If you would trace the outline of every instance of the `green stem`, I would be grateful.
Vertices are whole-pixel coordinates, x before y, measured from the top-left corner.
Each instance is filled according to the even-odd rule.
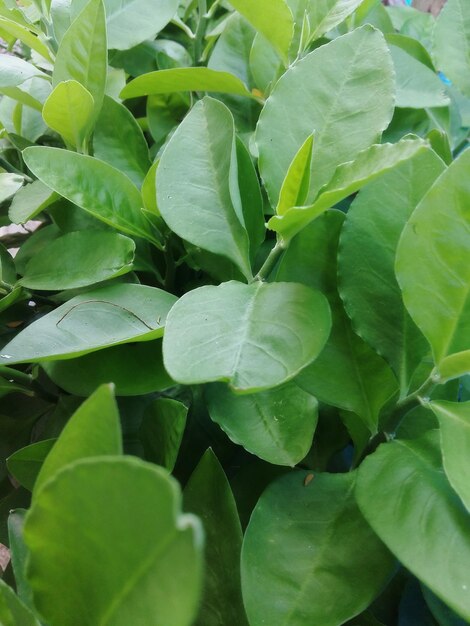
[[[279,239],[269,254],[266,260],[254,278],[255,281],[263,281],[267,279],[276,265],[279,259],[282,254],[287,248],[287,243]]]
[[[32,381],[32,376],[24,373],[18,370],[5,366],[0,365],[0,375],[9,380],[12,380],[16,382],[21,384],[30,385]]]
[[[205,35],[207,19],[207,0],[198,0],[198,23],[195,35],[194,50],[194,62],[196,66],[199,62],[202,55],[203,40]]]

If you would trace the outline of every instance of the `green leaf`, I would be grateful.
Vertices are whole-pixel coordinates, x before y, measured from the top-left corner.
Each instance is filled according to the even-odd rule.
[[[53,290],[70,289],[87,286],[125,274],[131,270],[135,251],[135,244],[133,240],[117,233],[105,231],[89,231],[85,230],[68,233],[54,240],[50,245],[43,249],[28,262],[23,278],[18,283],[24,286],[36,290]]]
[[[138,97],[146,95],[165,94],[178,92],[191,91],[226,93],[249,97],[253,97],[251,93],[240,79],[232,74],[203,67],[190,67],[186,68],[175,68],[152,72],[139,76],[126,85],[119,96],[125,99]]]
[[[437,18],[433,36],[433,52],[437,67],[454,83],[463,94],[470,98],[470,59],[467,52],[470,45],[470,5],[464,0],[448,0]]]
[[[279,387],[260,393],[245,395],[236,395],[223,384],[211,384],[206,391],[209,412],[212,420],[219,424],[234,443],[241,445],[247,450],[272,464],[294,466],[304,458],[310,449],[318,418],[318,404],[315,398],[301,389],[293,381]]]
[[[470,620],[470,603],[468,591],[470,587],[470,574],[468,566],[470,558],[470,537],[468,531],[468,515],[458,497],[450,487],[442,470],[438,439],[438,435],[435,431],[420,439],[393,442],[381,445],[375,453],[366,458],[360,467],[356,493],[359,506],[370,525],[389,548],[405,566],[447,604],[466,620]]]
[[[174,469],[186,424],[188,410],[186,406],[180,402],[169,398],[157,398],[148,405],[145,410],[142,423],[139,430],[139,436],[143,445],[146,459],[164,467],[171,473]]]
[[[0,92],[7,88],[17,87],[35,76],[46,78],[46,74],[30,63],[16,56],[3,54],[0,57]]]
[[[293,207],[300,206],[305,202],[308,192],[310,184],[310,171],[314,138],[313,133],[305,141],[295,156],[288,170],[284,181],[281,188],[278,204],[275,211],[279,215],[284,215],[287,211]]]
[[[3,348],[0,357],[0,363],[39,362],[79,356],[102,348],[130,342],[151,340],[162,336],[167,314],[176,300],[175,296],[153,287],[134,284],[115,284],[84,293],[70,300],[31,324],[17,335]]]
[[[374,145],[359,153],[354,160],[338,166],[329,182],[323,186],[312,204],[308,206],[297,206],[289,209],[282,215],[275,216],[269,220],[268,226],[281,234],[283,238],[289,239],[326,210],[359,190],[364,186],[399,164],[426,150],[428,145],[425,141],[418,139],[405,139],[395,144],[386,144]]]
[[[112,385],[102,385],[85,401],[81,405],[66,424],[59,437],[46,457],[35,480],[33,496],[36,500],[44,485],[64,467],[75,461],[91,457],[118,455],[122,454],[121,430],[118,410],[115,399]]]
[[[52,83],[54,87],[64,81],[74,80],[81,84],[92,96],[94,103],[94,121],[98,115],[102,105],[105,91],[107,67],[107,47],[105,13],[102,0],[89,0],[65,33],[60,43],[55,62],[52,77]]]
[[[445,168],[442,162],[432,150],[424,149],[410,159],[399,164],[362,190],[349,209],[341,234],[338,264],[339,290],[347,312],[355,329],[392,367],[399,381],[402,395],[406,395],[414,372],[429,349],[427,342],[409,316],[404,306],[394,269],[396,249],[401,232],[416,206]]]
[[[332,331],[324,349],[318,358],[301,372],[296,382],[304,389],[322,401],[345,410],[353,412],[360,417],[371,433],[376,432],[380,410],[396,391],[397,385],[392,372],[383,359],[376,354],[353,330],[349,319],[344,311],[337,289],[336,278],[336,264],[339,234],[344,220],[344,215],[338,211],[330,211],[317,219],[294,238],[280,263],[277,280],[300,282],[322,291],[327,295],[332,313]]]
[[[3,173],[3,171],[0,175],[0,204],[15,194],[22,186],[24,182],[24,179],[22,175],[11,173]]]
[[[0,243],[0,281],[11,285],[15,284],[16,280],[16,270],[14,261],[11,255],[5,247]]]
[[[404,302],[412,318],[431,344],[438,373],[445,379],[456,377],[470,371],[470,353],[468,335],[470,320],[470,266],[468,262],[468,255],[470,228],[470,214],[468,208],[470,197],[470,183],[468,176],[470,165],[470,151],[465,151],[441,176],[419,204],[404,229],[397,249],[396,264],[397,278],[403,293]]]
[[[36,34],[24,26],[15,21],[6,18],[2,16],[0,18],[0,32],[3,38],[11,37],[15,40],[19,40],[27,46],[39,54],[48,61],[51,61],[51,57],[47,47]]]
[[[54,201],[57,197],[53,191],[39,180],[36,180],[31,183],[20,188],[13,198],[8,213],[9,219],[16,224],[23,224],[33,218]]]
[[[150,166],[148,147],[142,131],[134,117],[126,107],[106,95],[104,105],[97,121],[93,137],[94,156],[108,163],[125,174],[140,188]]]
[[[173,307],[168,317],[163,346],[165,367],[174,380],[183,384],[194,384],[219,381],[228,382],[235,391],[258,391],[274,387],[293,378],[321,352],[330,331],[330,315],[328,305],[323,295],[302,285],[286,283],[253,283],[249,285],[231,281],[217,287],[205,286],[184,295]]]
[[[293,472],[273,482],[262,495],[253,513],[245,535],[242,554],[242,586],[245,605],[251,626],[256,626],[268,623],[274,626],[304,626],[308,624],[326,626],[338,626],[364,610],[379,593],[394,569],[394,560],[361,515],[354,498],[355,474],[310,474],[306,472]]]
[[[106,163],[95,158],[56,148],[34,146],[23,151],[23,157],[28,167],[42,182],[62,196],[79,206],[98,219],[122,232],[154,241],[154,236],[149,223],[141,211],[142,200],[139,192],[126,175]]]
[[[201,519],[205,532],[206,540],[204,593],[195,626],[218,626],[225,623],[240,626],[247,626],[247,622],[241,594],[240,571],[240,557],[242,542],[242,533],[236,505],[229,483],[221,465],[212,450],[208,449],[192,474],[184,490],[183,499],[185,510],[195,514]]]
[[[141,190],[143,202],[145,209],[155,215],[160,217],[160,213],[157,205],[156,188],[156,172],[159,165],[159,159],[157,159],[150,167],[143,181]]]
[[[422,585],[422,592],[429,609],[440,626],[465,626],[469,623],[460,618],[428,589]]]
[[[396,107],[409,108],[442,107],[450,105],[450,98],[446,95],[444,83],[438,77],[435,72],[406,52],[400,47],[394,45],[390,45],[390,50],[394,64],[397,85],[396,102]]]
[[[0,624],[3,626],[40,626],[40,624],[31,612],[19,599],[11,588],[4,582],[0,578]]]
[[[149,39],[153,39],[170,21],[175,15],[179,4],[178,0],[159,0],[156,7],[154,0],[124,0],[117,2],[113,0],[104,0],[105,7],[108,38],[108,47],[112,49],[127,50]]]
[[[439,420],[441,440],[441,445],[444,469],[450,483],[462,500],[466,507],[470,512],[470,475],[468,467],[468,451],[470,443],[470,402],[464,402],[460,403],[444,401],[433,401],[427,404]]]
[[[15,579],[17,593],[20,600],[35,613],[32,591],[26,577],[26,570],[28,555],[28,550],[24,542],[23,532],[25,519],[28,510],[22,509],[13,509],[8,516],[8,535],[11,558],[11,562]]]
[[[170,228],[178,235],[193,244],[211,252],[225,256],[235,263],[247,278],[251,277],[248,236],[245,228],[243,212],[238,191],[238,180],[236,186],[230,183],[231,166],[236,156],[235,131],[233,117],[225,105],[211,98],[206,97],[195,105],[169,141],[160,160],[156,179],[157,203],[162,216]]]
[[[331,179],[337,166],[353,159],[358,153],[377,141],[378,136],[388,125],[392,117],[394,102],[394,83],[391,57],[382,34],[368,25],[339,38],[315,50],[289,68],[277,83],[261,112],[256,135],[260,158],[260,171],[268,192],[272,206],[276,206],[282,184],[292,160],[309,135],[315,132],[315,143],[312,156],[310,188],[307,201],[313,201],[321,187]]]
[[[306,12],[308,17],[310,34],[308,41],[312,42],[321,37],[340,24],[362,4],[363,0],[316,0],[312,2],[307,2]]]
[[[293,17],[288,5],[285,0],[257,0],[257,2],[252,2],[252,0],[230,0],[230,4],[251,23],[254,28],[263,35],[274,47],[278,51],[285,63],[287,63],[290,45],[294,32],[294,28]]]
[[[181,496],[177,484],[163,469],[131,457],[100,457],[76,462],[65,468],[46,484],[37,496],[25,523],[25,540],[30,552],[28,575],[38,611],[50,626],[96,625],[127,626],[132,623],[144,626],[190,626],[196,614],[201,586],[201,529],[197,519],[180,513]]]
[[[162,348],[162,340],[127,343],[102,350],[71,359],[41,363],[43,368],[54,383],[69,393],[80,396],[88,396],[101,384],[113,382],[116,396],[131,396],[142,395],[172,387],[174,383],[167,373],[163,365]]]
[[[68,80],[59,82],[45,102],[42,113],[44,120],[49,127],[59,133],[67,144],[81,150],[91,130],[94,111],[94,99],[88,90],[75,80]]]
[[[56,440],[54,439],[47,439],[32,444],[18,450],[11,455],[7,460],[7,466],[9,471],[19,483],[30,491],[32,491],[38,475],[44,461]]]

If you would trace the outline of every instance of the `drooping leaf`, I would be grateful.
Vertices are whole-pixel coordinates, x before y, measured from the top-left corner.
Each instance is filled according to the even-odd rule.
[[[468,466],[468,451],[470,444],[470,402],[461,402],[431,401],[428,406],[439,420],[441,440],[441,445],[444,469],[450,483],[462,500],[470,512],[470,474]]]
[[[29,445],[16,451],[7,460],[7,466],[9,471],[19,483],[30,491],[32,491],[38,475],[44,461],[56,440],[54,439],[47,439]]]
[[[253,513],[245,535],[242,556],[242,585],[244,601],[250,624],[256,626],[268,623],[274,626],[301,626],[317,624],[324,626],[338,626],[363,611],[378,594],[393,571],[394,560],[360,513],[354,498],[355,474],[314,474],[302,471],[290,473],[273,482],[262,495]]]
[[[414,321],[431,344],[438,372],[444,379],[456,377],[470,371],[470,347],[468,337],[470,321],[470,266],[468,262],[470,247],[470,214],[468,208],[470,189],[468,174],[470,170],[470,151],[464,151],[439,178],[414,211],[403,232],[397,249],[396,264],[397,278],[403,293],[404,303]]]
[[[230,182],[231,163],[236,157],[235,132],[233,118],[226,106],[211,98],[206,98],[196,104],[171,138],[160,160],[156,181],[158,209],[172,231],[191,243],[211,252],[225,256],[235,263],[246,277],[250,277],[249,245],[239,193],[238,198]]]
[[[136,185],[140,187],[150,167],[148,147],[141,129],[133,116],[128,109],[108,96],[105,96],[104,105],[97,121],[93,137],[94,156],[108,163],[117,169],[127,174]]]
[[[470,620],[470,604],[468,590],[470,586],[470,575],[468,567],[470,556],[470,540],[468,530],[468,514],[447,481],[442,469],[437,432],[431,433],[420,439],[400,440],[382,445],[374,454],[369,456],[360,466],[356,495],[361,510],[372,528],[401,562],[439,597],[465,619]]]
[[[97,230],[93,231],[84,230],[68,233],[58,238],[32,258],[26,266],[25,273],[19,283],[28,288],[38,290],[53,290],[70,289],[87,286],[125,274],[131,270],[135,251],[135,242],[128,237],[112,232]]]
[[[75,80],[67,80],[58,83],[44,104],[42,113],[44,120],[49,127],[59,133],[67,144],[81,150],[92,126],[94,110],[94,101],[92,96],[86,88]]]
[[[467,53],[462,55],[462,51],[467,51],[470,45],[470,5],[464,0],[448,0],[437,18],[433,36],[433,51],[437,67],[454,83],[463,94],[470,98],[470,60]]]
[[[253,283],[249,285],[231,281],[217,287],[205,286],[184,295],[173,307],[168,317],[163,346],[165,367],[175,381],[185,384],[196,384],[205,382],[226,381],[234,390],[254,392],[274,387],[293,378],[302,369],[316,358],[321,351],[330,332],[330,315],[328,305],[323,295],[302,285],[285,283]]]
[[[35,362],[47,361],[80,356],[102,348],[135,341],[148,341],[162,336],[167,314],[176,300],[174,296],[156,288],[134,284],[116,284],[84,293],[73,298],[46,315],[31,324],[17,335],[3,348],[0,357],[0,363]]]
[[[121,626],[138,623],[144,626],[191,626],[197,610],[201,583],[201,529],[197,518],[180,513],[180,493],[176,482],[162,469],[134,458],[99,457],[80,461],[70,464],[49,481],[38,494],[27,518],[25,526],[25,540],[30,552],[28,575],[33,590],[37,609],[50,626],[72,626],[78,622],[84,626],[108,625]],[[119,488],[109,489],[114,484]]]
[[[441,160],[430,149],[425,149],[407,161],[400,164],[363,189],[350,207],[341,234],[338,263],[339,289],[347,312],[356,330],[392,367],[400,383],[401,392],[406,395],[414,372],[429,349],[427,342],[406,311],[394,272],[395,253],[400,235],[413,210],[445,168]]]
[[[261,114],[256,135],[260,158],[260,171],[273,206],[277,204],[282,183],[292,160],[308,136],[315,132],[315,142],[311,166],[312,175],[308,197],[309,202],[313,200],[320,189],[332,177],[337,166],[355,158],[358,153],[372,145],[391,120],[393,109],[394,87],[392,63],[388,49],[381,33],[369,26],[365,26],[320,47],[293,65],[278,81]]]
[[[50,188],[102,221],[125,233],[154,241],[154,235],[149,224],[141,210],[142,201],[140,194],[128,177],[108,164],[93,157],[55,148],[35,146],[24,150],[23,155],[26,164],[37,177]]]
[[[4,626],[34,626],[40,626],[40,624],[29,609],[22,603],[11,588],[4,582],[0,578],[0,623]]]
[[[207,389],[206,394],[210,416],[225,431],[232,441],[245,447],[248,451],[273,464],[294,466],[304,458],[310,449],[318,417],[318,404],[315,398],[301,389],[293,381],[269,391],[246,395],[235,395],[227,386],[220,384],[212,384]]]
[[[57,472],[74,461],[92,457],[118,455],[122,454],[121,430],[118,410],[114,396],[112,385],[102,385],[84,402],[80,406],[67,423],[52,448],[47,455],[35,480],[33,497],[36,499],[42,488]]]
[[[146,407],[139,431],[139,436],[142,442],[146,459],[166,468],[171,472],[174,468],[184,432],[188,410],[184,403],[168,398],[158,398]]]
[[[148,95],[163,94],[188,91],[192,91],[226,93],[249,97],[253,97],[251,93],[238,77],[227,72],[219,71],[205,67],[190,67],[186,68],[177,68],[161,70],[139,76],[126,85],[120,95],[124,99],[133,98]]]
[[[208,449],[192,474],[184,490],[183,499],[185,510],[197,515],[203,524],[206,538],[204,593],[195,626],[217,626],[225,622],[239,626],[247,626],[247,622],[241,594],[240,567],[240,557],[242,542],[242,533],[236,505],[228,480],[214,452]]]

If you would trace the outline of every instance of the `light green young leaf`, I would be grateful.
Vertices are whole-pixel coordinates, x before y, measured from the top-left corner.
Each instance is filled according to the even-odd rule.
[[[142,202],[141,195],[128,177],[108,164],[96,158],[56,148],[34,146],[23,151],[24,161],[33,173],[47,186],[103,222],[127,234],[144,238],[156,243],[150,224],[141,211]]]
[[[64,35],[57,52],[52,79],[53,87],[64,81],[74,80],[81,84],[92,96],[94,103],[94,121],[98,115],[102,105],[105,91],[107,67],[107,50],[105,14],[102,0],[90,0],[75,19]]]
[[[13,198],[10,206],[8,212],[9,219],[16,224],[23,224],[36,216],[56,199],[57,195],[48,187],[39,180],[35,180],[30,184],[26,185],[20,189],[18,191]]]
[[[288,209],[284,215],[273,216],[268,223],[270,228],[280,233],[283,238],[288,239],[295,235],[310,222],[343,199],[358,191],[364,186],[394,167],[420,153],[424,152],[429,147],[426,141],[419,139],[405,139],[395,144],[384,144],[374,145],[360,152],[354,160],[343,164],[336,168],[334,174],[327,184],[323,186],[314,202],[309,206],[298,206]]]
[[[125,174],[140,188],[150,166],[148,147],[142,131],[135,118],[126,107],[109,97],[105,96],[104,105],[97,121],[93,137],[94,156],[108,163]]]
[[[350,15],[356,10],[363,0],[315,0],[308,2],[306,10],[309,21],[310,29],[309,43],[313,42],[340,24]]]
[[[468,205],[470,198],[470,150],[460,155],[439,178],[414,211],[403,232],[398,246],[396,260],[396,273],[403,295],[404,303],[414,321],[431,344],[438,373],[445,379],[457,377],[470,371],[470,345],[469,341],[470,319],[470,266],[468,262],[470,245],[470,216]]]
[[[442,468],[439,448],[438,433],[434,431],[422,438],[411,440],[399,440],[381,445],[375,453],[367,457],[360,467],[356,491],[356,496],[360,509],[373,529],[405,567],[447,604],[466,620],[470,620],[470,572],[468,566],[470,558],[470,537],[468,531],[468,513],[447,481]]]
[[[139,76],[126,85],[119,97],[126,99],[148,95],[163,94],[188,91],[193,91],[226,93],[249,97],[253,97],[251,93],[239,78],[229,73],[203,67],[190,67],[186,68],[176,68],[156,71]]]
[[[314,136],[312,133],[305,141],[295,156],[288,170],[281,188],[278,204],[276,208],[276,214],[283,215],[291,208],[303,205],[306,200],[310,185],[311,167],[311,163],[314,140]]]
[[[112,385],[102,385],[81,405],[66,424],[59,437],[46,457],[37,476],[34,486],[33,498],[36,499],[40,493],[43,486],[64,467],[75,461],[90,457],[122,455],[122,439],[119,415]]]
[[[23,185],[25,179],[21,175],[12,173],[8,173],[2,172],[0,175],[0,203],[1,203],[13,196],[18,192]]]
[[[303,471],[290,473],[273,482],[262,495],[253,513],[245,535],[242,554],[242,586],[245,605],[251,626],[261,626],[268,623],[273,626],[304,626],[308,624],[326,626],[338,626],[363,611],[381,591],[395,567],[394,559],[364,519],[356,504],[354,496],[355,474],[311,474]]]
[[[265,37],[274,47],[278,51],[285,63],[287,64],[290,44],[294,33],[294,26],[293,17],[288,5],[285,0],[257,0],[255,3],[250,0],[230,0],[230,4],[251,23],[253,27]]]
[[[330,315],[328,305],[323,295],[302,285],[285,283],[253,283],[248,285],[231,281],[217,287],[205,286],[187,293],[178,301],[169,314],[163,345],[165,367],[174,380],[183,384],[194,384],[219,381],[228,382],[235,391],[253,392],[271,388],[290,380],[302,369],[316,358],[323,348],[330,330]]]
[[[23,286],[37,290],[60,290],[71,289],[88,286],[123,275],[132,269],[135,250],[135,244],[133,240],[117,233],[99,230],[93,231],[84,230],[68,233],[56,239],[48,246],[35,255],[28,263],[23,278],[18,282]]]
[[[236,202],[230,182],[231,168],[236,155],[235,131],[233,118],[228,108],[216,100],[206,97],[195,105],[169,141],[161,157],[156,176],[157,204],[162,216],[170,228],[178,235],[193,244],[211,252],[225,256],[235,263],[247,278],[251,277],[248,236],[245,226],[241,202]]]
[[[1,16],[0,17],[0,33],[3,38],[11,37],[15,40],[19,40],[36,52],[48,61],[52,61],[49,50],[39,37],[30,30],[19,23]]]
[[[463,402],[459,403],[446,401],[431,401],[428,406],[434,413],[439,420],[443,461],[444,469],[450,483],[462,500],[466,507],[470,512],[470,474],[468,462],[468,452],[470,444],[470,402]]]
[[[143,203],[145,209],[156,216],[161,216],[157,205],[156,188],[156,172],[159,165],[159,159],[156,159],[154,163],[150,167],[143,181],[141,190]]]
[[[236,395],[224,384],[215,384],[208,386],[206,393],[209,413],[212,420],[219,424],[233,442],[242,446],[251,453],[272,464],[294,466],[306,456],[311,446],[318,417],[318,404],[315,398],[301,389],[293,381],[286,384],[264,392],[246,395]]]
[[[391,365],[400,384],[401,395],[406,395],[414,372],[429,349],[427,342],[406,311],[395,275],[394,269],[396,248],[402,231],[413,210],[445,168],[443,163],[431,149],[424,149],[410,159],[399,164],[363,189],[350,207],[341,233],[338,262],[339,289],[344,305],[356,331]]]
[[[184,508],[201,519],[206,536],[205,571],[204,593],[195,626],[218,626],[223,623],[232,624],[239,626],[248,626],[242,599],[240,575],[240,557],[243,537],[236,505],[229,483],[222,467],[212,450],[208,448],[192,474],[184,490],[183,497]]]
[[[42,113],[44,120],[49,127],[59,133],[67,144],[81,150],[92,128],[94,109],[94,100],[89,91],[78,82],[74,80],[69,80],[58,83],[44,104]]]
[[[48,481],[37,495],[26,521],[24,535],[30,553],[28,577],[34,592],[35,604],[41,616],[51,626],[95,626],[99,624],[113,626],[141,625],[190,626],[196,616],[202,581],[202,529],[196,517],[181,514],[181,499],[179,487],[166,470],[132,457],[95,457],[70,464]]]
[[[263,93],[268,93],[271,85],[275,79],[282,66],[281,60],[277,52],[265,37],[258,32],[254,39],[250,53],[249,62],[249,66],[250,72],[253,78],[253,84]]]
[[[188,409],[183,403],[169,398],[162,398],[154,399],[146,408],[139,431],[139,437],[142,442],[146,459],[156,464],[167,468],[169,472],[173,471],[177,458],[186,424]]]
[[[34,485],[43,463],[55,442],[55,439],[46,439],[29,445],[18,450],[11,455],[7,460],[7,466],[9,471],[19,483],[30,491],[33,491]]]
[[[156,288],[135,284],[115,284],[87,292],[73,298],[46,315],[31,324],[12,339],[2,350],[0,357],[0,363],[39,362],[75,357],[110,346],[137,341],[148,341],[162,336],[167,314],[176,300],[175,296]]]
[[[54,383],[69,393],[78,396],[88,396],[101,384],[113,381],[116,396],[137,396],[163,390],[175,385],[163,366],[162,347],[161,339],[155,341],[133,342],[108,348],[70,359],[42,363],[43,368]]]
[[[4,582],[0,578],[0,623],[4,626],[40,626],[39,621],[35,618],[33,614],[19,599],[11,588]]]
[[[331,179],[337,166],[353,159],[361,151],[373,144],[390,122],[394,106],[394,82],[392,62],[388,48],[382,34],[368,25],[336,39],[312,52],[289,68],[276,84],[261,113],[257,128],[256,137],[260,157],[259,166],[272,206],[276,206],[281,188],[291,162],[302,145],[310,134],[315,133],[315,142],[312,157],[310,187],[307,202],[312,202],[323,185]]]
[[[465,0],[447,0],[436,21],[436,25],[433,34],[433,52],[437,68],[442,71],[458,88],[465,96],[470,97],[470,59],[468,52],[470,45],[470,4]]]

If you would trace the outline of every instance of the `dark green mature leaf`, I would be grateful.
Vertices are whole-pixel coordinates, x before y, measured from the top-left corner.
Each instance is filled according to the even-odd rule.
[[[241,593],[240,572],[240,557],[242,542],[242,533],[236,505],[230,486],[221,465],[212,450],[208,449],[191,476],[184,490],[183,499],[185,510],[198,515],[202,522],[206,538],[206,552],[205,557],[206,565],[204,595],[195,626],[218,626],[222,624],[233,624],[239,626],[247,626]]]
[[[31,289],[42,290],[55,290],[70,289],[87,286],[125,274],[131,270],[135,251],[135,244],[132,239],[116,233],[104,231],[89,231],[85,230],[68,233],[58,238],[32,258],[27,264],[23,278],[18,283]]]
[[[215,384],[208,387],[206,394],[210,416],[225,431],[232,441],[245,447],[248,451],[273,464],[294,466],[304,458],[310,449],[318,417],[318,404],[315,398],[301,389],[293,381],[279,387],[264,392],[246,395],[236,395],[225,385]]]
[[[294,472],[277,480],[268,487],[259,500],[246,531],[242,555],[242,586],[245,605],[251,626],[256,626],[268,623],[273,626],[301,626],[317,624],[324,626],[338,626],[363,611],[379,593],[394,569],[393,558],[365,521],[354,499],[355,474],[310,474],[306,472]]]
[[[468,51],[470,44],[470,6],[466,0],[447,0],[436,21],[433,40],[433,51],[438,69],[442,70],[457,87],[461,92],[470,98],[470,60],[467,54],[462,54],[462,50]]]
[[[469,340],[470,318],[470,265],[468,261],[470,246],[470,213],[468,207],[470,196],[470,151],[465,151],[439,178],[414,211],[403,232],[397,250],[396,271],[405,304],[412,318],[431,344],[438,373],[445,379],[459,376],[470,371],[470,347]]]
[[[80,406],[67,423],[54,445],[46,457],[34,484],[34,498],[37,498],[43,486],[60,470],[74,461],[90,457],[117,455],[122,454],[121,432],[118,411],[114,396],[112,385],[103,385]]]
[[[434,413],[439,420],[441,440],[441,445],[444,469],[450,483],[462,500],[470,512],[470,475],[468,461],[468,452],[470,444],[470,402],[461,403],[444,401],[431,401],[428,406]]]
[[[94,156],[108,163],[117,169],[127,174],[136,185],[140,187],[150,167],[150,163],[147,144],[141,129],[133,116],[128,109],[108,96],[105,96],[104,105],[98,118],[93,137]]]
[[[302,285],[286,283],[253,283],[249,285],[231,281],[216,287],[208,286],[197,289],[185,295],[178,301],[169,314],[163,345],[164,362],[169,373],[178,382],[185,384],[221,381],[228,382],[234,390],[254,392],[276,386],[291,379],[319,355],[330,332],[330,315],[328,305],[323,295]]]
[[[163,469],[131,457],[100,457],[76,462],[66,467],[45,485],[36,498],[25,523],[25,540],[30,552],[28,575],[33,590],[37,609],[50,626],[73,626],[79,622],[82,626],[127,626],[132,623],[144,626],[191,626],[197,610],[201,583],[201,530],[197,518],[179,513],[181,497],[177,484]]]
[[[404,306],[394,270],[396,248],[401,233],[413,210],[444,169],[444,165],[432,150],[426,149],[405,162],[400,164],[361,191],[350,207],[340,237],[338,268],[340,294],[356,331],[391,365],[400,383],[401,393],[406,395],[414,372],[429,349],[427,342],[409,316]]]
[[[225,256],[235,263],[248,279],[251,275],[249,256],[249,244],[237,180],[231,180],[231,174],[236,163],[235,131],[233,117],[225,105],[211,98],[205,98],[196,104],[170,140],[160,160],[156,182],[158,207],[165,221],[174,232],[191,243],[216,254]]]
[[[63,81],[74,80],[81,84],[92,96],[94,103],[94,119],[98,115],[102,105],[105,91],[107,67],[107,48],[105,14],[102,0],[89,0],[63,36],[56,56],[52,78],[52,83],[54,87]]]
[[[468,564],[470,558],[469,515],[448,483],[442,470],[437,432],[433,432],[422,438],[384,444],[372,455],[367,458],[360,467],[356,495],[360,508],[373,529],[403,564],[446,603],[465,619],[470,620],[470,604],[468,591],[470,587],[470,575]]]
[[[55,439],[47,439],[29,445],[14,452],[7,460],[7,466],[9,471],[20,484],[29,490],[32,491],[38,475],[45,459],[55,443]]]
[[[39,622],[30,611],[19,599],[11,588],[4,582],[0,578],[0,623],[4,626],[40,626]]]
[[[71,359],[45,362],[41,365],[54,383],[69,393],[81,396],[88,396],[101,384],[112,382],[115,387],[115,396],[136,396],[166,389],[175,384],[165,370],[163,363],[161,340],[128,343],[112,347]]]
[[[115,284],[76,296],[29,326],[15,337],[4,347],[0,356],[0,363],[37,362],[79,356],[102,348],[134,341],[148,341],[162,336],[167,314],[176,300],[174,296],[161,290],[147,286],[130,284]]]
[[[142,202],[141,195],[126,175],[108,164],[96,158],[50,147],[33,146],[22,152],[25,163],[42,182],[62,196],[79,206],[98,219],[125,233],[155,241],[151,227],[141,210]]]
[[[158,398],[146,407],[139,431],[139,435],[143,445],[146,459],[166,468],[171,472],[174,468],[185,428],[188,409],[183,403],[169,398]]]
[[[188,91],[215,92],[233,94],[241,96],[252,97],[251,93],[238,77],[227,72],[219,71],[205,67],[189,67],[168,69],[153,72],[139,76],[126,85],[120,95],[124,99],[133,98],[148,95],[163,94]]]
[[[465,626],[469,623],[459,617],[427,588],[422,585],[422,591],[427,605],[440,626]]]
[[[290,164],[296,153],[309,135],[315,131],[315,143],[311,167],[312,173],[308,201],[313,201],[320,188],[330,179],[339,164],[354,159],[357,154],[375,142],[380,134],[387,126],[392,116],[394,91],[392,63],[388,49],[381,33],[367,25],[320,47],[292,66],[278,81],[261,114],[256,136],[260,157],[260,170],[273,206],[277,204],[281,186]]]

